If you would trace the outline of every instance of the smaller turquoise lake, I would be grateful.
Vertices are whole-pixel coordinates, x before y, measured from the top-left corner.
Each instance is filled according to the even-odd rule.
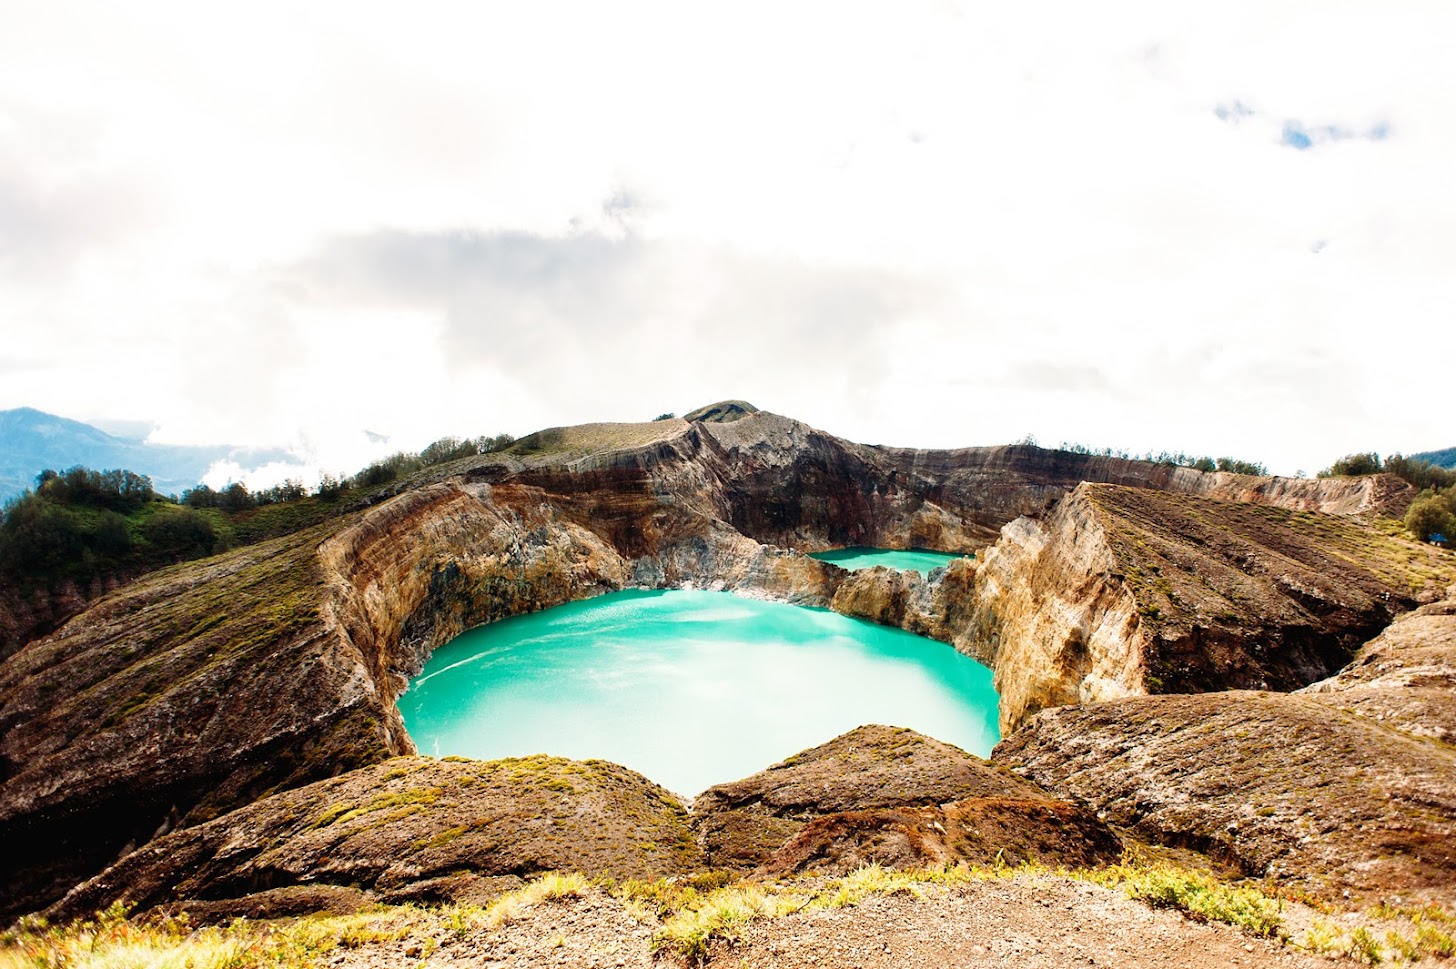
[[[438,649],[397,704],[421,754],[494,758],[546,753],[579,759],[600,758],[626,765],[679,794],[694,795],[716,783],[738,779],[865,723],[906,726],[986,757],[999,738],[996,697],[989,669],[938,642],[830,612],[703,591],[629,591],[610,594],[504,620],[468,632]]]
[[[928,576],[929,571],[966,556],[959,554],[917,549],[909,550],[894,550],[864,547],[848,548],[809,553],[810,557],[831,563],[851,571],[882,565],[899,570],[912,570]]]

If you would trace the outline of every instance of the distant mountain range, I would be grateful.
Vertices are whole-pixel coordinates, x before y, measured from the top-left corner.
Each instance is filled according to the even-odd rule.
[[[1409,455],[1410,458],[1424,461],[1445,468],[1456,469],[1456,447],[1441,450],[1431,451]]]
[[[156,445],[112,434],[88,424],[29,408],[0,411],[0,501],[7,500],[34,486],[37,474],[46,469],[62,470],[79,464],[98,470],[124,468],[150,477],[157,492],[178,494],[198,484],[209,468],[218,460],[231,459],[246,468],[291,458],[286,451],[213,446]]]

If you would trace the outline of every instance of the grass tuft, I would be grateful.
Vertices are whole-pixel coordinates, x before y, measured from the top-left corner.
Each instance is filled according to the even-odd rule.
[[[0,935],[0,969],[237,969],[307,969],[337,949],[402,938],[410,931],[407,922],[399,912],[304,918],[283,926],[259,925],[240,920],[228,926],[192,928],[185,915],[141,920],[128,919],[128,906],[118,902],[89,920],[77,921],[64,926],[51,926],[38,919],[24,919],[14,928]]]
[[[520,917],[529,909],[544,902],[578,897],[589,891],[590,883],[584,876],[574,873],[565,874],[549,873],[525,887],[501,896],[491,902],[484,911],[483,920],[486,927],[493,930]]]
[[[1177,909],[1196,919],[1223,922],[1263,937],[1282,939],[1284,934],[1281,902],[1256,889],[1229,886],[1207,872],[1185,870],[1164,865],[1145,867],[1116,866],[1105,870],[1107,877],[1117,880],[1130,897],[1142,900],[1155,907]]]

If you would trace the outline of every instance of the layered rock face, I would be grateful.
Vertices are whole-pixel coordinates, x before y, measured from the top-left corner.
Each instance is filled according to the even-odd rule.
[[[1359,645],[1456,576],[1449,556],[1395,538],[1352,518],[1107,485],[1082,484],[1041,519],[1021,518],[1004,527],[1001,540],[982,555],[976,566],[971,608],[950,631],[952,642],[994,669],[1004,735],[1042,708],[1150,693],[1190,693],[1239,688],[1292,690],[1326,677],[1348,662]]]
[[[1368,510],[1400,489],[1381,479],[1288,483],[1017,447],[925,452],[853,445],[788,419],[734,405],[701,420],[551,429],[522,440],[507,452],[465,459],[396,487],[394,496],[312,530],[153,574],[105,598],[58,630],[0,663],[0,843],[11,846],[0,896],[0,918],[39,907],[126,852],[179,826],[190,827],[269,794],[412,751],[393,701],[435,646],[474,625],[627,586],[719,588],[842,609],[936,636],[1002,666],[1015,610],[977,605],[982,569],[957,562],[931,582],[892,574],[861,580],[792,551],[860,543],[970,551],[1016,516],[1037,510],[1086,479],[1197,493],[1229,493],[1289,506]],[[1079,659],[1056,684],[1028,687],[1018,712],[1080,694]],[[1326,603],[1319,580],[1299,575],[1290,595]],[[1341,612],[1361,617],[1396,611],[1402,601],[1373,606],[1340,602]],[[1112,669],[1103,679],[1137,689],[1134,673]],[[1179,668],[1161,651],[1150,659],[1162,670]],[[1039,659],[1005,666],[1034,671],[1045,667]],[[1260,661],[1260,676],[1282,668]]]
[[[808,550],[853,545],[971,551],[996,540],[1000,528],[1012,519],[1039,511],[1084,481],[1113,484],[1347,515],[1405,507],[1415,492],[1394,476],[1301,480],[1217,473],[1019,445],[939,451],[926,451],[853,444],[789,419],[760,412],[730,423],[691,425],[716,451],[722,464],[723,502],[718,513],[738,530],[763,542]]]

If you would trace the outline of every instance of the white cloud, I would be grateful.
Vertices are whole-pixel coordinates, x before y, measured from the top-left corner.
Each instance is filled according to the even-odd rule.
[[[1427,3],[879,5],[743,3],[709,12],[678,4],[252,4],[233,13],[181,2],[129,6],[0,4],[0,257],[10,276],[0,295],[7,359],[0,405],[157,420],[163,439],[291,445],[313,462],[356,460],[364,427],[414,448],[446,433],[487,433],[598,419],[637,419],[733,395],[867,441],[932,445],[987,443],[1019,438],[1240,454],[1285,470],[1318,468],[1345,451],[1450,445],[1444,385],[1417,361],[1451,358],[1456,166],[1456,8]],[[1312,139],[1306,152],[1281,142],[1288,125]]]

